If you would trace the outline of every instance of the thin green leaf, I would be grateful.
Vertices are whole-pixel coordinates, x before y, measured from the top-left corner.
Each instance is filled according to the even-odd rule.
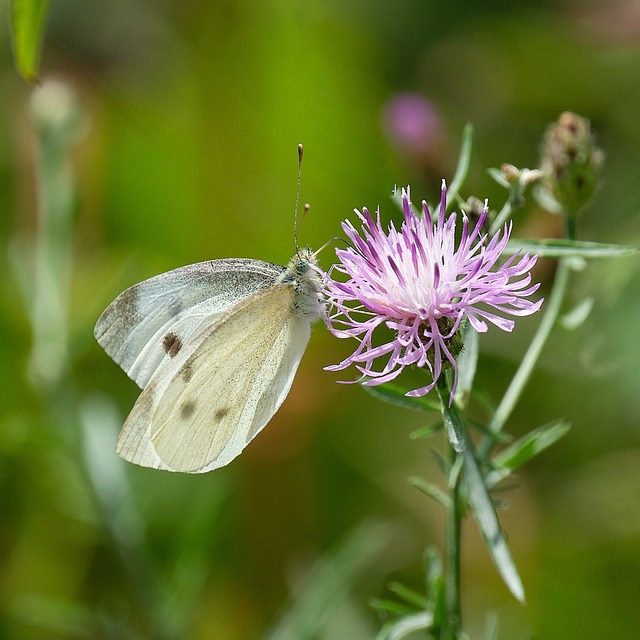
[[[401,583],[395,581],[390,584],[388,588],[400,598],[406,602],[420,609],[424,609],[427,607],[428,603],[427,599],[425,595],[414,590]]]
[[[500,432],[496,433],[490,430],[488,426],[473,420],[467,418],[467,421],[472,428],[479,433],[487,437],[492,438],[496,442],[500,442],[504,444],[508,444],[513,442],[513,436],[505,432]]]
[[[379,524],[366,523],[361,525],[334,549],[316,563],[302,581],[294,590],[291,606],[266,636],[264,640],[310,640],[317,637],[319,632],[334,609],[347,595],[353,583],[362,572],[372,565],[375,559],[392,538],[389,527]]]
[[[435,547],[428,547],[425,553],[424,560],[426,581],[428,598],[435,601],[442,586],[442,562],[439,550]]]
[[[404,204],[402,196],[402,188],[395,187],[391,199],[393,203],[397,206],[400,211],[404,211]],[[416,209],[412,202],[410,202],[410,208],[413,214],[418,217],[421,217],[422,213],[422,209]]]
[[[455,198],[459,195],[460,189],[467,175],[469,167],[473,144],[473,139],[474,133],[473,126],[467,122],[463,131],[461,149],[457,167],[453,178],[447,190],[449,203],[453,203]]]
[[[430,454],[434,461],[436,465],[443,475],[447,475],[450,471],[449,464],[444,458],[440,452],[434,449],[430,449]]]
[[[504,253],[510,255],[519,252],[535,254],[541,257],[567,257],[600,258],[616,257],[636,254],[640,251],[638,247],[583,241],[578,241],[566,239],[513,239],[507,244]]]
[[[574,330],[580,327],[587,319],[593,308],[595,299],[592,297],[584,299],[568,312],[559,317],[558,322],[565,330]]]
[[[374,386],[364,386],[362,387],[366,392],[375,397],[391,404],[415,411],[440,411],[440,407],[439,403],[426,397],[409,397],[405,394],[409,391],[393,383],[385,383],[385,384]]]
[[[375,598],[369,601],[369,605],[376,610],[385,614],[392,614],[398,616],[404,616],[415,612],[415,609],[406,605],[391,600]]]
[[[431,436],[441,430],[444,426],[442,422],[439,422],[432,425],[429,425],[418,429],[410,433],[409,438],[413,440],[417,439],[426,438]]]
[[[511,187],[510,183],[505,179],[503,171],[497,168],[492,167],[487,170],[488,175],[501,186],[509,190]]]
[[[430,604],[428,611],[432,612],[433,616],[433,629],[436,633],[441,627],[444,616],[445,598],[444,600],[443,570],[442,563],[439,551],[435,547],[431,547],[426,550],[424,561],[425,565],[426,584],[428,600]]]
[[[441,375],[437,382],[436,386],[440,400],[444,424],[450,444],[456,452],[461,453],[465,448],[465,435],[456,413],[449,408],[449,389],[444,375]]]
[[[12,0],[11,22],[14,39],[14,53],[16,66],[21,75],[28,80],[37,80],[39,61],[43,28],[49,0]]]
[[[486,478],[487,486],[492,486],[509,476],[512,472],[549,447],[566,434],[569,430],[571,425],[563,420],[535,429],[503,450],[492,459],[492,463],[495,468]]]
[[[450,508],[450,500],[448,495],[435,485],[417,476],[413,476],[408,479],[409,483],[421,492],[439,503],[447,509]]]
[[[463,461],[461,457],[457,456],[453,464],[450,466],[448,480],[448,485],[451,490],[457,485],[459,477],[462,471],[463,467]]]
[[[100,615],[92,608],[62,597],[54,597],[38,593],[24,593],[14,596],[12,604],[12,617],[22,624],[27,623],[34,632],[35,636],[48,637],[87,638],[95,637],[99,633]]]
[[[493,610],[488,614],[487,625],[487,629],[486,640],[498,640],[499,624],[498,618],[497,614]]]
[[[523,603],[525,599],[523,586],[516,567],[509,550],[493,503],[473,453],[467,447],[463,453],[465,480],[465,485],[467,489],[469,505],[496,567],[503,580],[516,599]]]
[[[376,640],[401,640],[408,637],[412,634],[417,631],[430,629],[432,625],[433,619],[432,615],[427,612],[419,612],[404,617],[385,626],[385,627],[378,636]]]
[[[457,359],[458,371],[458,382],[454,400],[458,407],[465,408],[468,402],[471,392],[476,371],[479,351],[479,342],[478,333],[471,327],[470,323],[466,323],[462,330],[462,339],[463,347]]]

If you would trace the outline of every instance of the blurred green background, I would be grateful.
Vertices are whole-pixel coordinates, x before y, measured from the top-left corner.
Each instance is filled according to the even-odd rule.
[[[388,596],[392,578],[422,589],[422,553],[428,544],[441,544],[442,513],[405,481],[411,474],[439,480],[431,450],[439,441],[408,439],[412,430],[435,418],[383,405],[354,386],[344,386],[321,367],[341,360],[352,348],[316,325],[290,397],[264,432],[231,466],[203,476],[182,476],[126,465],[113,452],[117,433],[139,391],[93,341],[92,328],[100,312],[123,288],[166,269],[216,257],[245,256],[285,263],[292,253],[298,142],[306,145],[301,198],[312,205],[300,238],[315,248],[340,233],[340,221],[365,204],[395,215],[389,196],[393,185],[411,183],[415,198],[438,199],[440,178],[451,179],[465,122],[475,126],[476,142],[466,192],[500,205],[503,193],[484,170],[505,162],[534,168],[544,127],[566,109],[589,118],[607,155],[603,188],[579,224],[581,239],[640,245],[640,2],[576,2],[291,0],[149,1],[54,0],[50,5],[41,65],[42,90],[52,79],[63,84],[34,105],[33,89],[13,69],[6,11],[1,34],[0,67],[1,356],[0,475],[0,638],[319,639],[372,640],[382,623],[369,600]],[[560,417],[574,423],[569,435],[520,473],[501,517],[526,588],[528,605],[518,605],[499,580],[472,522],[465,527],[464,624],[471,638],[483,637],[487,609],[499,612],[502,638],[635,638],[640,628],[640,367],[638,258],[593,262],[573,277],[571,299],[596,298],[592,314],[576,332],[557,330],[508,429],[516,435]],[[520,320],[513,335],[494,330],[483,336],[479,384],[499,399],[539,320]],[[389,130],[389,100],[404,92],[419,92],[436,113],[416,148]],[[558,219],[531,204],[516,221],[516,236],[559,234]],[[58,110],[72,115],[61,130],[45,126]],[[535,273],[547,288],[554,261],[544,260]],[[320,255],[324,267],[331,265],[333,248]]]

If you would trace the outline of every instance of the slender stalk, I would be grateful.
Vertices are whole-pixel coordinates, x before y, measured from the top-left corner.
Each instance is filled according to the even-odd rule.
[[[443,627],[443,640],[459,640],[462,625],[461,618],[461,527],[462,513],[460,501],[460,493],[461,475],[459,471],[450,474],[448,486],[450,499],[448,505],[446,516],[445,543],[445,565],[444,570],[446,618]],[[449,407],[450,389],[445,375],[441,375],[437,383],[437,389],[441,403],[443,419],[445,423],[450,420],[450,412],[455,410],[454,406]],[[458,466],[457,462],[459,454],[450,442],[449,438],[445,436],[445,446],[447,450],[450,470],[455,470]]]
[[[489,426],[490,431],[495,435],[501,431],[516,405],[537,363],[542,351],[557,320],[566,293],[571,266],[572,258],[560,258],[551,291],[545,306],[545,310],[541,321],[536,333],[511,382],[498,406]],[[567,220],[566,238],[575,239],[575,216],[568,215]],[[479,451],[481,456],[487,455],[493,445],[493,438],[488,438],[483,441]]]

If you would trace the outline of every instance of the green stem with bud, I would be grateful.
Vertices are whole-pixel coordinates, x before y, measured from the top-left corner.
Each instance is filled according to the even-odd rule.
[[[532,341],[500,403],[499,404],[489,425],[489,429],[492,434],[497,434],[501,431],[516,405],[538,361],[542,351],[558,318],[567,289],[573,258],[561,258],[558,263],[551,291],[544,308],[544,314]],[[571,240],[575,239],[576,233],[575,223],[576,215],[566,214],[566,230],[565,237]],[[484,456],[488,454],[494,442],[494,438],[486,438],[479,449],[480,456]]]

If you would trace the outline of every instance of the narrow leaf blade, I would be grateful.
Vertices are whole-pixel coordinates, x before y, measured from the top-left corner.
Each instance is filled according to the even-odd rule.
[[[524,588],[502,531],[496,511],[473,453],[467,446],[462,454],[464,465],[465,482],[468,493],[469,505],[481,533],[484,539],[496,567],[504,582],[516,599],[523,603],[525,602]]]
[[[561,420],[535,429],[507,447],[493,458],[492,462],[496,470],[487,476],[487,485],[492,486],[509,475],[515,470],[552,445],[570,430],[571,424]]]
[[[468,173],[473,145],[474,131],[473,126],[467,122],[463,131],[461,148],[457,167],[453,178],[448,189],[448,202],[452,203],[459,194],[460,189]]]
[[[392,383],[386,383],[381,385],[362,387],[366,392],[375,397],[391,404],[415,411],[440,411],[440,403],[425,397],[406,397],[408,390]]]
[[[513,239],[507,244],[504,253],[510,255],[518,252],[535,254],[541,257],[551,257],[555,258],[564,257],[603,258],[615,257],[632,255],[639,252],[640,248],[631,246],[564,239]]]
[[[389,526],[379,523],[366,522],[360,525],[333,549],[317,561],[307,574],[293,589],[291,606],[282,616],[264,638],[268,640],[311,640],[318,637],[320,631],[332,612],[346,597],[353,583],[375,560],[392,539],[392,532]]]
[[[417,631],[430,629],[432,625],[433,619],[432,615],[427,612],[420,612],[405,616],[385,627],[382,632],[378,635],[377,640],[401,640],[410,636]]]
[[[36,80],[39,61],[43,28],[48,4],[48,0],[12,0],[11,22],[14,39],[14,53],[16,66],[21,75],[28,80]]]
[[[450,444],[457,453],[463,452],[465,448],[465,436],[463,428],[456,414],[450,410],[448,403],[448,399],[445,395],[447,390],[445,386],[443,394],[443,389],[440,385],[437,387],[441,403],[442,415],[445,428]]]
[[[435,485],[417,476],[413,476],[409,478],[409,483],[422,493],[436,501],[447,509],[450,507],[450,500],[448,495]]]
[[[479,351],[479,339],[478,334],[468,322],[462,330],[462,336],[463,348],[457,359],[458,371],[458,383],[454,399],[457,405],[462,409],[466,406],[470,396],[476,371]]]

